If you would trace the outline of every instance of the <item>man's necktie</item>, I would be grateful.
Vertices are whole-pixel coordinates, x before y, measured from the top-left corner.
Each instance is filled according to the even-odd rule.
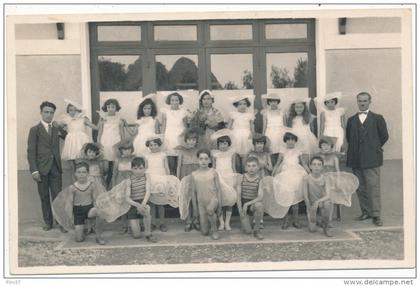
[[[362,114],[367,115],[367,112],[365,111],[361,111],[357,113],[360,115]]]
[[[52,128],[51,124],[48,124],[48,133],[51,138],[52,135]]]

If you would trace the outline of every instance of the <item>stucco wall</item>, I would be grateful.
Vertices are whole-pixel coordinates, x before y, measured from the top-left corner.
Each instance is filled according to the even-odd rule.
[[[343,92],[343,98],[341,102],[341,106],[346,107],[346,115],[350,116],[357,112],[357,105],[355,96],[361,91],[366,91],[373,95],[371,109],[372,111],[383,115],[387,123],[390,138],[384,148],[384,155],[385,159],[402,159],[402,124],[401,71],[401,49],[355,49],[353,50],[328,50],[326,53],[326,84],[327,92],[339,91]]]
[[[16,109],[17,115],[17,148],[18,170],[28,169],[26,156],[27,138],[30,127],[38,123],[40,119],[40,113],[39,106],[42,101],[50,101],[56,104],[57,108],[55,116],[59,116],[59,114],[65,112],[64,99],[70,99],[81,103],[81,79],[80,56],[76,55],[52,55],[50,56],[17,56],[16,60],[17,96],[17,105]]]

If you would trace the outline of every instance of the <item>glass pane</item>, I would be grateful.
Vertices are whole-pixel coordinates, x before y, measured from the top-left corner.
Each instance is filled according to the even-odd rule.
[[[140,41],[141,39],[141,27],[139,26],[98,26],[97,29],[98,41]]]
[[[211,25],[210,28],[210,39],[213,40],[252,40],[252,26],[253,25],[250,24],[246,25]]]
[[[155,59],[156,59],[156,83],[158,91],[166,91],[183,90],[198,89],[198,55],[157,55]]]
[[[401,33],[401,18],[397,17],[366,17],[362,18],[347,18],[346,27],[346,32],[349,33]]]
[[[52,39],[57,40],[57,28],[55,23],[53,24],[16,24],[15,27],[15,38],[18,40],[41,40]]]
[[[195,25],[186,25],[182,26],[176,25],[178,26],[154,26],[154,37],[155,41],[196,41],[197,39],[197,26]]]
[[[212,88],[215,99],[214,106],[220,110],[224,116],[225,120],[228,120],[229,111],[234,111],[235,109],[232,104],[231,99],[232,96],[241,95],[251,95],[254,93],[253,70],[253,54],[213,54],[211,57],[211,76]],[[253,112],[253,102],[251,102],[252,106],[249,108],[249,112]]]
[[[105,56],[99,56],[98,59],[100,83],[100,102],[101,106],[107,99],[112,98],[117,99],[121,106],[120,115],[131,123],[136,120],[137,102],[140,102],[141,97],[143,96],[142,88],[142,57],[138,55],[109,55]]]
[[[100,91],[131,91],[142,90],[142,58],[138,55],[126,55],[122,56],[116,55],[110,56],[98,56],[100,83]]]
[[[298,96],[303,95],[308,96],[308,58],[307,53],[269,53],[266,55],[267,79],[267,91],[268,93],[272,92],[281,95],[291,96]]]
[[[307,25],[305,24],[269,24],[265,25],[265,38],[268,39],[296,39],[307,38]]]

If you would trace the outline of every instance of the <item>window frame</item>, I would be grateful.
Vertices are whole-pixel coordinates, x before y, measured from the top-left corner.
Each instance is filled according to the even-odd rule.
[[[98,56],[105,55],[130,55],[137,54],[143,57],[143,95],[156,91],[156,70],[155,55],[174,55],[191,54],[198,55],[199,79],[198,85],[199,91],[206,89],[211,89],[211,70],[210,55],[215,53],[224,54],[232,53],[236,54],[247,53],[253,54],[254,93],[257,97],[255,107],[261,109],[261,94],[267,93],[266,70],[266,53],[275,52],[308,52],[308,81],[309,97],[316,97],[315,23],[315,19],[245,19],[211,20],[165,21],[132,21],[110,22],[95,22],[89,23],[90,56],[91,74],[92,110],[93,120],[98,120],[98,116],[95,111],[99,109],[99,83]],[[197,41],[154,41],[154,25],[174,25],[183,26],[192,24],[197,26]],[[132,25],[141,27],[141,41],[97,41],[97,27],[102,25],[111,26],[123,26]],[[235,25],[252,24],[252,40],[210,40],[210,25]],[[307,24],[307,39],[265,39],[265,24]]]

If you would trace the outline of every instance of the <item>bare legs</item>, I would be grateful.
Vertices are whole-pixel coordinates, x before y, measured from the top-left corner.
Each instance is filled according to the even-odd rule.
[[[168,230],[166,225],[164,223],[165,214],[165,210],[164,205],[156,205],[151,203],[150,205],[151,207],[151,211],[152,217],[151,215],[152,220],[152,224],[158,228],[163,232],[165,232]],[[157,211],[157,216],[156,213],[156,209]]]
[[[223,207],[222,209],[222,213],[219,217],[219,230],[223,230],[225,229],[229,231],[231,230],[230,223],[231,218],[232,214],[232,207]],[[224,216],[224,212],[225,214],[225,219]]]
[[[203,235],[207,235],[210,234],[212,238],[216,240],[220,238],[219,234],[218,234],[216,225],[217,217],[216,211],[218,206],[218,201],[216,198],[212,198],[214,199],[211,199],[207,206],[199,202],[198,206],[199,210],[200,223],[201,227],[201,231]],[[209,230],[209,226],[210,224],[210,228]]]
[[[107,244],[106,243],[102,236],[104,220],[98,216],[98,215],[95,208],[91,208],[88,214],[88,219],[90,219],[95,218],[96,222],[96,227],[95,231],[96,235],[96,242],[101,245]],[[76,225],[75,228],[75,238],[76,242],[83,242],[85,239],[84,229],[84,225]]]

